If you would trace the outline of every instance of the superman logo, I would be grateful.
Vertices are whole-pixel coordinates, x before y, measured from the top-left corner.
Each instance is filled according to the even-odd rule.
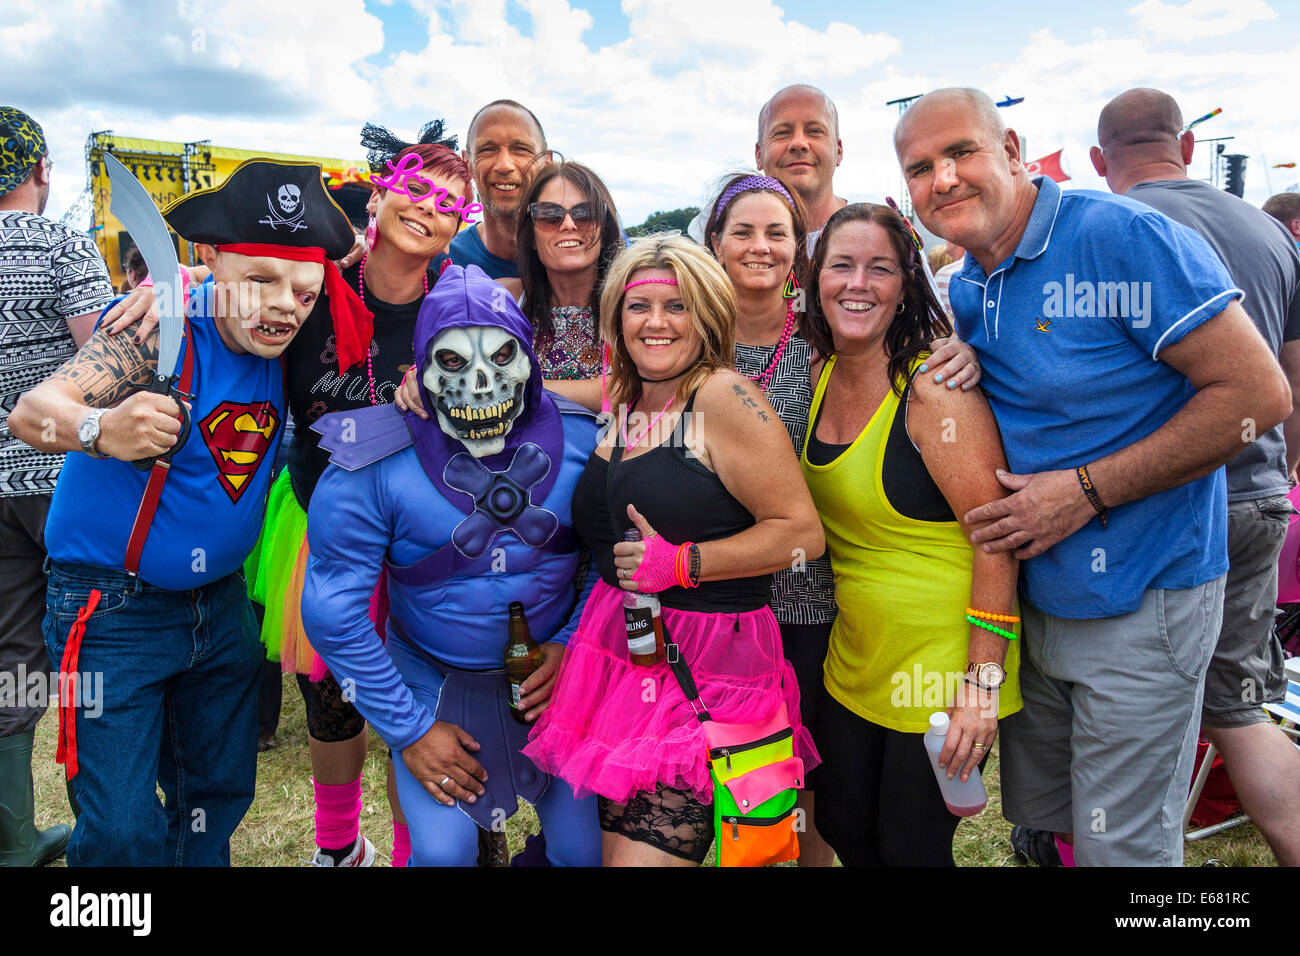
[[[203,439],[217,466],[220,484],[233,502],[237,503],[271,447],[272,439],[280,422],[274,407],[270,402],[240,403],[226,401],[221,403],[198,424]]]

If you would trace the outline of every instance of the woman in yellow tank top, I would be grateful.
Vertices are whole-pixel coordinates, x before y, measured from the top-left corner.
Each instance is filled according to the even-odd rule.
[[[824,760],[815,823],[845,865],[950,865],[957,818],[947,810],[922,741],[931,713],[947,711],[952,721],[940,763],[964,779],[984,759],[996,735],[998,719],[1020,709],[1017,644],[967,619],[968,609],[999,630],[1015,629],[1017,564],[1011,553],[974,552],[963,517],[968,510],[1004,494],[994,472],[1007,466],[996,424],[982,392],[957,389],[924,371],[927,342],[950,331],[925,275],[907,223],[886,206],[853,204],[832,215],[817,244],[811,274],[807,334],[825,366],[814,370],[815,391],[802,466],[825,529],[839,608],[824,669],[824,696],[813,731]]]

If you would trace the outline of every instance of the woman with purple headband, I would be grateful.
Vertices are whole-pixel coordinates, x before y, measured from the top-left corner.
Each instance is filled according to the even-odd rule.
[[[805,295],[795,276],[806,276],[805,210],[802,200],[775,178],[743,173],[728,177],[706,220],[704,240],[726,272],[737,296],[737,310],[734,360],[736,371],[758,384],[785,425],[797,456],[803,450],[812,395],[809,367],[813,351],[801,327]],[[772,576],[770,606],[780,626],[783,646],[799,682],[802,718],[814,727],[830,633],[837,611],[829,555],[781,570]],[[940,376],[959,385],[979,381],[973,352],[956,339],[936,341],[933,365]],[[813,799],[819,773],[812,773],[798,801],[809,825],[800,838],[800,866],[830,866],[834,855],[813,826]]]

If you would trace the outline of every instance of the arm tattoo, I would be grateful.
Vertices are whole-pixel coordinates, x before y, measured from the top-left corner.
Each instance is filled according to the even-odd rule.
[[[120,401],[136,387],[147,384],[156,370],[158,355],[158,336],[156,330],[141,343],[136,343],[130,334],[111,336],[101,330],[95,333],[82,349],[54,373],[49,380],[71,382],[81,391],[86,405],[95,408],[108,408]]]
[[[746,407],[754,409],[759,419],[765,423],[771,421],[770,417],[759,405],[753,398],[748,395],[744,387],[738,383],[733,383],[732,388],[735,393],[741,398],[741,403]]]

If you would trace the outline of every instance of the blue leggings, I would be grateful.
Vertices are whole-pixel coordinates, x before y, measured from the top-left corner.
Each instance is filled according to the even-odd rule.
[[[407,819],[411,845],[409,866],[475,866],[478,856],[478,825],[456,806],[448,807],[437,800],[411,774],[399,752],[394,752],[393,761],[400,802]],[[596,796],[578,800],[564,780],[554,778],[536,806],[546,837],[546,855],[553,866],[601,866],[601,835]],[[427,663],[412,653],[399,641],[390,640],[388,650],[405,683],[417,700],[435,714],[442,678]]]
[[[410,866],[475,866],[478,856],[478,825],[456,807],[449,807],[437,801],[412,775],[399,754],[394,754],[394,765],[400,802],[408,822],[411,843]],[[546,838],[547,857],[553,866],[601,866],[601,837],[595,796],[577,800],[568,785],[558,777],[553,779],[536,807]]]

